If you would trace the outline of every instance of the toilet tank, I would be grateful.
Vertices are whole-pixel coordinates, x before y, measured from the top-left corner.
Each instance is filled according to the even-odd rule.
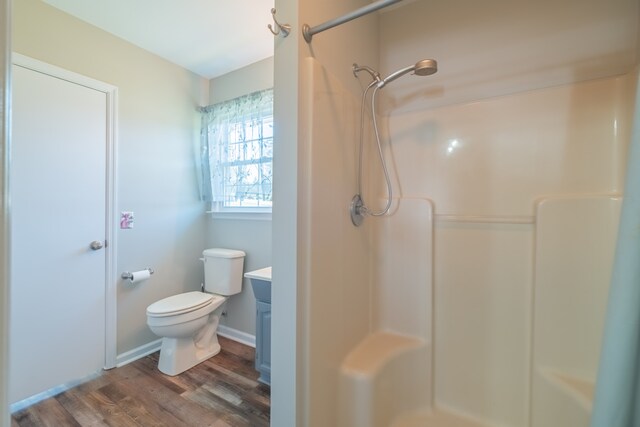
[[[204,287],[207,292],[226,296],[240,293],[242,289],[243,275],[243,267],[245,252],[238,250],[219,248],[212,248],[203,251],[204,267],[204,274],[205,278]]]

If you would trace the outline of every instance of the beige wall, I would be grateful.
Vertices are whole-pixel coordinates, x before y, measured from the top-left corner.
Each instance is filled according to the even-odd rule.
[[[251,271],[271,265],[271,253],[272,247],[271,232],[272,224],[270,219],[255,219],[255,217],[244,218],[240,215],[230,218],[212,214],[207,221],[206,247],[222,247],[243,250],[246,254],[244,271]],[[240,69],[210,80],[209,92],[210,104],[218,103],[257,91],[266,89],[273,88],[273,56]],[[242,293],[229,299],[225,310],[227,314],[221,321],[223,325],[247,334],[255,335],[255,301],[249,279],[244,279]]]
[[[118,121],[118,182],[117,197],[118,211],[135,211],[135,229],[117,231],[117,273],[153,267],[156,274],[148,281],[133,287],[118,281],[117,312],[117,351],[119,355],[158,338],[147,328],[145,309],[152,302],[170,295],[199,288],[203,274],[199,258],[204,247],[205,207],[199,200],[195,163],[198,150],[199,116],[195,107],[208,104],[208,81],[124,41],[35,0],[22,0],[14,4],[13,51],[115,85],[119,90]]]
[[[206,247],[219,247],[243,250],[246,254],[244,269],[245,272],[271,266],[272,234],[270,220],[250,219],[237,219],[217,218],[213,215],[207,222]],[[243,284],[243,289],[241,293],[232,297],[227,301],[225,310],[227,315],[221,318],[221,324],[238,331],[255,336],[255,324],[256,306],[250,280],[245,278]]]
[[[209,103],[214,104],[235,98],[243,95],[273,87],[274,73],[274,58],[270,57],[210,80],[209,93]]]

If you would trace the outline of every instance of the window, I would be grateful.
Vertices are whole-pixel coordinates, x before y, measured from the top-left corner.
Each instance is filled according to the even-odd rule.
[[[202,120],[201,145],[203,180],[203,192],[205,199],[211,202],[213,212],[270,212],[272,204],[273,115],[273,89],[268,89],[207,107],[202,109]]]

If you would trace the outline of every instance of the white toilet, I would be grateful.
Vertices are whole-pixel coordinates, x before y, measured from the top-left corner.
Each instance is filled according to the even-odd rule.
[[[151,304],[147,309],[147,324],[154,333],[162,338],[162,343],[158,367],[160,371],[168,375],[177,375],[218,353],[220,349],[216,333],[223,304],[228,296],[241,293],[243,276],[244,251],[216,248],[203,250],[204,269],[205,275],[204,288],[205,292],[194,291],[168,297]]]

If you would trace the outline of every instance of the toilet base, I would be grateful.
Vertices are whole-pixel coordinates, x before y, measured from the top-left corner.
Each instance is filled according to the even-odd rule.
[[[220,318],[216,313],[211,313],[208,318],[206,325],[193,336],[174,338],[166,337],[162,338],[162,345],[160,349],[160,359],[158,362],[158,368],[162,373],[173,376],[181,373],[214,356],[220,352],[220,345],[216,331],[218,328],[218,322]]]
[[[159,370],[166,375],[175,376],[218,354],[221,348],[215,333],[206,348],[198,348],[193,338],[163,338],[158,366]]]

